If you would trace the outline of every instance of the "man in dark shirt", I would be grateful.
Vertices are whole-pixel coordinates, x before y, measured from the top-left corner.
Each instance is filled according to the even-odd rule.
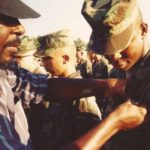
[[[150,47],[146,37],[148,29],[147,23],[143,22],[141,13],[136,0],[128,0],[130,1],[122,0],[107,0],[109,1],[101,0],[93,1],[95,0],[89,0],[84,3],[83,7],[82,12],[85,18],[93,29],[89,44],[89,48],[93,50],[97,53],[105,55],[112,65],[120,71],[125,72],[125,76],[127,80],[126,89],[125,87],[126,92],[131,98],[132,103],[136,103],[139,107],[141,105],[149,110],[150,105],[149,101],[150,97],[149,90],[149,78],[150,74],[149,70],[150,56]],[[150,150],[150,144],[149,140],[150,134],[150,122],[148,121],[138,128],[128,132],[124,132],[117,135],[113,138],[111,145],[109,149],[114,150],[144,150]],[[112,98],[111,104],[109,107],[109,113],[122,101],[115,101],[114,102]]]

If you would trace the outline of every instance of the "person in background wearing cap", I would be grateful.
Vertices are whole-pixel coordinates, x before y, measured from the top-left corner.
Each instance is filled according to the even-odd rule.
[[[22,37],[20,45],[18,46],[18,50],[16,54],[15,53],[15,58],[17,62],[21,67],[26,69],[30,71],[31,72],[41,74],[47,74],[46,70],[41,66],[37,59],[34,55],[34,54],[37,50],[38,46],[38,44],[35,40],[37,39],[30,38],[26,36],[25,36],[23,37]]]
[[[34,56],[35,51],[36,52],[39,45],[37,39],[28,37],[29,36],[23,36],[21,39],[21,43],[19,44],[17,53],[15,55],[15,59],[17,63],[19,66],[28,70],[33,73],[40,74],[48,74],[43,66],[42,67],[40,63],[37,58],[37,57]],[[24,107],[25,113],[26,114],[29,126],[29,131],[31,138],[33,144],[35,148],[39,146],[40,142],[39,140],[38,142],[39,135],[41,132],[41,131],[46,113],[47,112],[47,108],[45,107],[45,103],[49,103],[45,101],[43,103],[43,101],[38,104],[32,103],[31,101],[30,106],[26,107],[26,106]]]
[[[87,48],[85,43],[79,38],[74,41],[75,42],[76,50],[77,64],[76,69],[80,71],[82,77],[85,78],[89,78],[91,77],[92,69],[92,65],[87,54],[86,48]]]
[[[92,69],[91,78],[96,79],[107,79],[109,74],[108,68],[109,70],[112,65],[108,64],[108,60],[102,55],[96,53],[92,50],[88,50],[88,54],[89,58],[92,63]],[[100,109],[102,114],[102,118],[103,118],[104,104],[105,103],[107,102],[106,97],[103,95],[96,95],[96,100],[98,105]]]
[[[126,92],[131,99],[132,103],[147,109],[149,112],[150,104],[149,84],[150,72],[150,66],[149,68],[150,60],[150,47],[148,42],[146,36],[148,29],[147,24],[143,22],[142,15],[139,8],[136,0],[128,0],[130,1],[122,0],[96,0],[98,1],[90,0],[85,0],[82,10],[83,15],[92,28],[93,31],[91,35],[89,45],[89,49],[91,49],[97,53],[102,54],[106,56],[113,66],[119,70],[126,72],[126,76],[127,82],[125,88]],[[149,150],[150,148],[150,143],[148,139],[150,138],[150,122],[148,121],[137,128],[132,130],[128,132],[123,132],[115,136],[112,140],[108,149],[115,150]],[[111,111],[120,103],[115,101],[111,105]]]
[[[108,62],[105,57],[99,54],[98,54],[91,50],[88,50],[88,55],[92,63],[92,72],[91,77],[95,79],[107,79],[108,77]]]
[[[48,119],[46,124],[50,124],[49,129],[45,130],[45,135],[49,135],[47,138],[46,137],[49,149],[57,149],[79,137],[82,135],[95,125],[100,122],[101,118],[101,113],[96,102],[95,96],[91,96],[91,97],[82,98],[68,103],[63,104],[56,102],[54,104],[53,108],[51,108],[50,113],[47,119]],[[39,50],[39,57],[42,57],[43,65],[47,71],[51,73],[53,75],[58,77],[73,78],[82,78],[79,71],[78,73],[76,70],[76,49],[73,38],[70,33],[71,32],[67,29],[63,29],[53,33],[51,33],[40,38],[44,38],[47,42],[44,50],[42,50],[42,54]],[[36,53],[37,57],[38,55],[38,50]],[[50,131],[49,133],[46,132]]]
[[[18,36],[22,35],[25,32],[23,27],[19,22],[18,18],[35,18],[41,16],[19,0],[0,0],[0,127],[0,149],[5,150],[15,149],[16,150],[28,150],[32,149],[28,127],[27,121],[22,106],[22,102],[28,105],[31,100],[36,103],[38,103],[43,100],[45,95],[48,97],[52,98],[54,97],[60,100],[65,99],[67,102],[67,99],[73,99],[85,96],[90,96],[100,92],[100,90],[102,94],[107,89],[104,87],[114,87],[117,80],[102,81],[96,80],[70,79],[47,79],[46,75],[33,74],[24,69],[18,67],[16,63],[13,60],[14,56],[17,51],[17,47],[19,43]],[[126,114],[128,119],[129,119],[127,124],[124,123],[122,127],[128,126],[131,122],[133,128],[133,123],[129,118],[134,116],[134,118],[137,117],[136,122],[134,119],[134,126],[138,125],[142,122],[144,118],[138,116],[147,112],[141,108],[135,106],[131,106],[131,111],[135,110],[137,114],[128,113],[122,110],[120,113],[119,108],[114,112],[119,113]],[[109,121],[113,121],[111,116],[108,121],[107,119],[104,123],[110,123]],[[122,122],[117,114],[118,123]],[[124,108],[128,108],[128,104],[124,104]],[[68,92],[64,92],[63,88],[64,89]],[[101,128],[105,129],[104,127]]]

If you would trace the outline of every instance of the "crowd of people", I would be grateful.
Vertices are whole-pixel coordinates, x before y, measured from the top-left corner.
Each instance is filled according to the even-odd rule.
[[[150,150],[150,144],[149,142],[150,132],[149,106],[150,108],[149,96],[149,65],[150,57],[149,53],[150,47],[149,43],[146,37],[148,30],[148,25],[143,21],[141,12],[138,5],[137,0],[96,0],[84,0],[83,6],[81,11],[83,16],[92,29],[92,33],[89,42],[85,43],[80,38],[74,39],[68,29],[64,29],[36,37],[22,36],[26,31],[19,21],[19,19],[37,18],[41,15],[19,0],[0,0],[0,150],[83,150],[95,150],[99,149],[106,150]]]

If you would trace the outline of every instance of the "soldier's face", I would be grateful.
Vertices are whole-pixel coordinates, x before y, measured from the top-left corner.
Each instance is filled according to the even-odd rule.
[[[89,49],[88,54],[89,58],[92,63],[95,59],[96,54],[92,51],[90,50]]]
[[[76,54],[77,59],[77,63],[81,63],[83,61],[87,59],[87,52],[85,51],[78,51]]]
[[[145,37],[148,31],[148,27],[146,23],[142,22],[141,19],[139,21],[135,22],[134,26],[133,37],[128,47],[121,52],[113,55],[108,55],[106,56],[108,59],[112,64],[112,65],[120,70],[127,71],[131,69],[132,69],[137,62],[144,56],[144,51]]]
[[[130,44],[127,48],[120,52],[116,53],[112,55],[106,55],[106,57],[114,67],[120,70],[127,71],[133,67],[137,62],[137,61],[141,59],[142,56],[143,58],[144,42],[143,33],[142,35],[140,31],[141,30],[137,31],[135,36],[133,38]]]
[[[65,64],[63,62],[63,57],[56,53],[55,56],[49,56],[42,59],[43,65],[45,67],[46,71],[51,73],[52,75],[57,76],[63,76],[64,72]]]
[[[0,64],[5,64],[9,62],[13,59],[14,55],[17,51],[17,50],[16,46],[17,47],[19,43],[19,39],[18,36],[22,35],[24,33],[24,29],[23,27],[18,20],[18,19],[13,18],[4,16],[5,15],[0,15]]]
[[[89,50],[88,53],[89,58],[93,64],[94,61],[98,61],[101,60],[102,56],[102,55],[94,53],[92,50]]]

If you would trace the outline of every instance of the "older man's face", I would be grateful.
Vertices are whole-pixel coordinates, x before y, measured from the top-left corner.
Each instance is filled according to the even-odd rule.
[[[24,29],[23,27],[18,20],[19,19],[9,17],[2,15],[0,15],[0,64],[5,64],[9,62],[13,59],[14,55],[17,51],[17,47],[19,43],[18,36],[22,35],[24,33]]]

